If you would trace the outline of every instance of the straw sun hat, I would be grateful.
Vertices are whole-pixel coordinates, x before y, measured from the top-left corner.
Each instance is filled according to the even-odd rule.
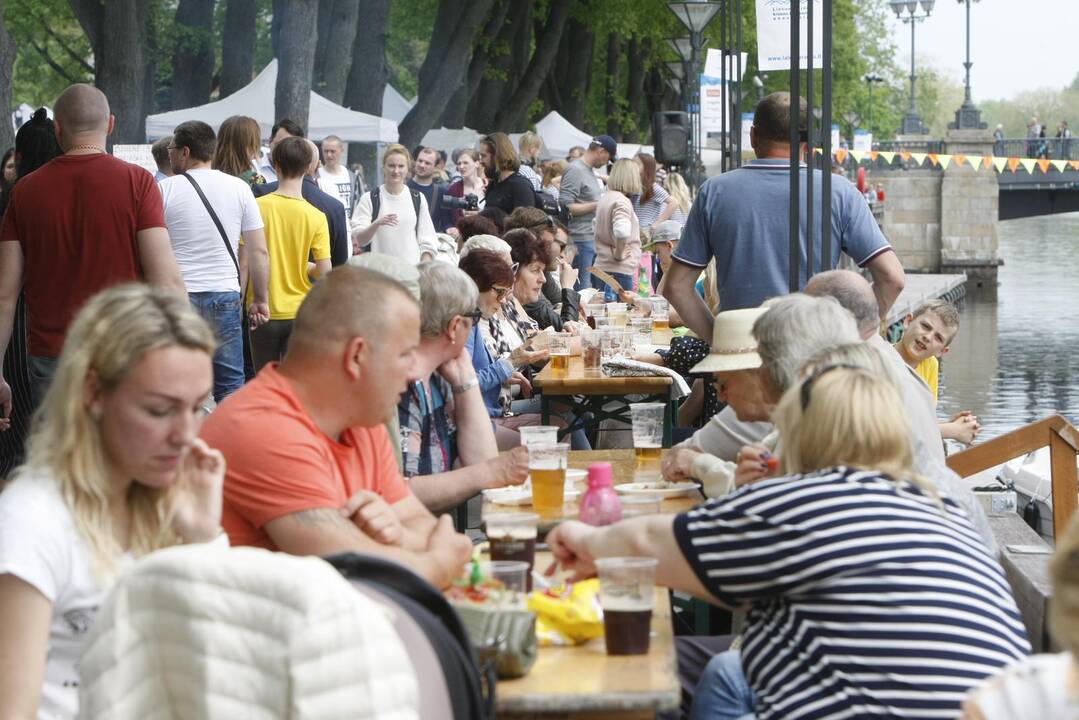
[[[708,373],[734,371],[758,368],[762,363],[757,351],[757,342],[752,333],[754,322],[768,309],[761,307],[720,312],[715,319],[710,353],[699,363],[691,369],[690,373]]]

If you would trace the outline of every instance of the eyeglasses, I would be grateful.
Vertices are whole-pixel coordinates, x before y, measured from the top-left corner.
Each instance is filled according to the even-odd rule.
[[[826,364],[816,368],[809,375],[803,382],[800,389],[801,408],[804,413],[807,410],[811,397],[812,386],[818,378],[836,369],[842,369],[859,371],[865,369],[848,363],[836,363],[834,364]]]
[[[472,312],[465,314],[462,316],[471,320],[474,325],[479,323],[483,316],[482,310],[479,308],[475,308]]]
[[[496,296],[499,301],[503,300],[506,297],[512,292],[512,288],[503,287],[497,286],[492,286],[492,290],[496,291]]]
[[[515,262],[511,264],[511,272],[515,275],[516,275],[519,269],[520,265],[520,263]]]

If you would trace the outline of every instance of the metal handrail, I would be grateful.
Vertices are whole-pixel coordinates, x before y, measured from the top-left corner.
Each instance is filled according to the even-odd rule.
[[[947,466],[963,478],[970,476],[1047,446],[1050,450],[1051,485],[1054,537],[1062,537],[1065,529],[1079,506],[1079,473],[1076,468],[1079,455],[1079,431],[1060,415],[1054,415],[1022,427],[967,450],[952,455],[947,458]]]
[[[873,149],[878,151],[893,152],[914,152],[935,153],[939,154],[943,152],[943,141],[938,139],[928,139],[922,140],[890,141],[873,142]]]
[[[999,157],[1013,157],[1055,159],[1062,160],[1079,160],[1079,138],[1007,138],[995,141],[993,154]]]

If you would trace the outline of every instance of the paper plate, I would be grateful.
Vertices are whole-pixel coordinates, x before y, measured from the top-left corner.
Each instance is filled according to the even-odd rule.
[[[670,483],[659,481],[651,482],[638,482],[615,485],[614,488],[617,492],[625,494],[642,494],[653,495],[664,498],[670,498],[684,496],[698,489],[698,484],[691,482],[674,482]]]
[[[486,500],[495,504],[517,506],[530,506],[532,502],[531,490],[516,487],[501,488],[484,490],[483,494]],[[572,502],[580,495],[580,491],[567,487],[564,493],[564,502]]]

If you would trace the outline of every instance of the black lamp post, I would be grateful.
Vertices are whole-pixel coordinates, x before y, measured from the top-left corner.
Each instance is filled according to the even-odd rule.
[[[721,8],[721,3],[710,0],[685,0],[677,2],[667,2],[668,7],[690,33],[688,38],[673,39],[668,41],[686,64],[682,88],[689,100],[688,106],[697,108],[696,116],[691,135],[690,156],[693,166],[690,176],[692,184],[696,185],[700,164],[701,133],[700,128],[700,68],[702,45],[702,33]]]
[[[868,85],[869,100],[868,111],[868,126],[871,132],[873,128],[873,88],[875,84],[879,84],[885,82],[884,78],[874,73],[871,73],[864,76],[863,79]]]
[[[972,64],[970,57],[970,20],[971,0],[958,0],[961,4],[965,3],[966,7],[966,60],[964,64],[965,72],[965,95],[961,107],[955,111],[955,121],[949,124],[950,129],[987,129],[987,124],[981,121],[980,111],[973,103],[971,94],[970,71]]]
[[[900,134],[905,135],[926,134],[926,129],[916,109],[915,37],[915,24],[923,21],[930,16],[935,0],[888,0],[897,18],[911,25],[911,60],[910,83],[910,101],[908,110],[902,121]],[[920,5],[925,14],[916,14]]]

